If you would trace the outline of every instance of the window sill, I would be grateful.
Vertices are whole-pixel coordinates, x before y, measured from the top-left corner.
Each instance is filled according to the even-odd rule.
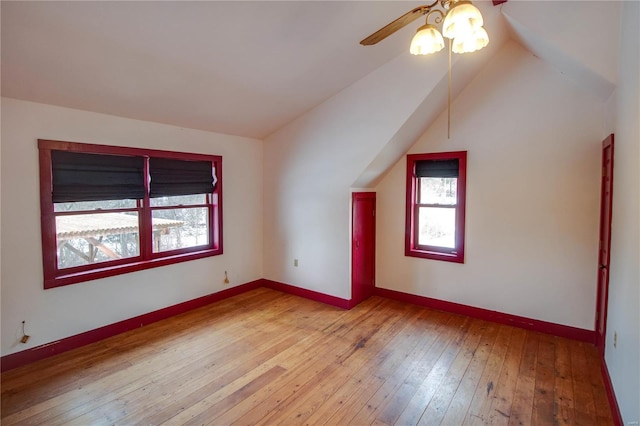
[[[210,249],[178,254],[154,259],[98,268],[87,271],[66,274],[62,273],[53,278],[45,279],[44,284],[44,289],[49,289],[103,278],[164,266],[223,254],[222,248]]]
[[[414,257],[435,260],[445,261],[457,263],[464,263],[464,253],[450,253],[434,251],[427,250],[411,249],[405,249],[405,256],[410,257]]]

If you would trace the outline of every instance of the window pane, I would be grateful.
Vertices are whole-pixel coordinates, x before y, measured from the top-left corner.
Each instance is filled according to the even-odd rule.
[[[171,196],[152,198],[150,200],[150,204],[152,207],[165,206],[196,205],[201,204],[207,204],[207,194],[197,194],[193,195],[189,195]]]
[[[420,195],[419,204],[436,204],[455,205],[457,201],[457,178],[420,178]]]
[[[101,209],[105,210],[109,209],[136,208],[136,200],[126,199],[121,200],[92,201],[76,202],[54,203],[54,212],[79,211],[85,211]]]
[[[93,214],[67,215],[56,217],[56,229],[58,264],[59,269],[103,262],[118,259],[139,256],[139,225],[137,213],[97,213]]]
[[[455,248],[455,220],[456,208],[445,208],[419,207],[419,222],[418,244],[450,248]]]
[[[153,240],[153,252],[158,252],[205,245],[209,245],[209,231],[208,208],[182,208],[178,209],[156,210],[152,212]]]

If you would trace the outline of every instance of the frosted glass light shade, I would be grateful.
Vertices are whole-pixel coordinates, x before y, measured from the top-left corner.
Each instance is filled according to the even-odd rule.
[[[481,49],[488,45],[489,39],[487,32],[481,26],[475,30],[470,35],[463,37],[457,37],[453,40],[452,47],[452,51],[455,53],[468,53],[476,51]]]
[[[459,37],[467,37],[475,30],[483,25],[483,19],[479,10],[468,1],[460,1],[453,4],[446,16],[443,25],[443,36],[452,39]]]
[[[410,53],[414,55],[425,55],[437,52],[444,48],[444,41],[442,36],[438,30],[432,25],[428,24],[419,28],[412,40],[410,47]]]

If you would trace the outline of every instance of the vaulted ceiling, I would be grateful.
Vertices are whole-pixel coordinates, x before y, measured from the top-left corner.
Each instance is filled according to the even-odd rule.
[[[262,139],[343,89],[405,52],[419,22],[412,24],[375,46],[362,47],[358,41],[422,2],[396,1],[330,1],[92,2],[1,2],[2,96],[180,126]],[[524,2],[513,0],[500,6],[484,0],[475,2],[489,23],[485,25],[494,43],[500,44],[506,38],[511,37],[605,99],[615,87],[614,49],[600,48],[614,37],[609,33],[617,28],[617,8],[610,2]],[[606,17],[605,37],[597,29],[602,16]],[[596,54],[578,47],[587,44],[599,49]],[[472,75],[466,75],[457,85],[461,88]],[[571,4],[580,6],[579,12],[571,11]]]

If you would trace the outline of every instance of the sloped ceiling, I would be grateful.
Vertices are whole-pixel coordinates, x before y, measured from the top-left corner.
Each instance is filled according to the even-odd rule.
[[[483,9],[483,14],[491,39],[489,46],[481,51],[470,55],[454,55],[453,72],[455,79],[452,89],[452,101],[498,51],[506,39],[513,39],[583,89],[604,102],[613,94],[617,75],[620,1],[535,1],[512,0],[500,6],[500,16],[505,19],[496,19],[495,9]],[[386,173],[409,149],[447,107],[446,92],[446,69],[442,69],[439,83],[425,96],[424,100],[397,130],[393,136],[352,184],[352,188],[374,188]]]
[[[389,21],[421,3],[400,1],[311,1],[108,2],[21,2],[1,1],[2,96],[223,133],[262,138],[401,53],[416,28],[406,28],[374,49],[360,46],[359,41]]]
[[[512,1],[502,5],[502,12],[509,24],[513,38],[537,56],[544,60],[581,86],[603,100],[607,100],[612,94],[616,84],[620,10],[621,3],[617,1],[587,1],[583,2],[567,1],[544,2]]]
[[[378,1],[223,1],[201,2],[1,2],[2,96],[211,131],[261,139],[404,52],[419,23],[414,23],[373,47],[359,46],[359,40],[422,2]],[[511,37],[602,98],[607,98],[615,86],[615,48],[606,49],[609,42],[617,43],[618,2],[557,1],[533,2],[513,0],[496,7],[485,1],[475,2],[485,14],[497,14],[502,9],[507,19],[494,19],[489,33],[501,34],[508,23]],[[422,120],[418,127],[407,117],[411,131],[399,129],[397,140],[387,151],[400,151],[429,121]],[[445,109],[440,90],[424,100],[432,107],[425,114],[433,116]],[[370,183],[384,165],[379,163],[363,180]],[[454,86],[460,90],[473,76],[469,73]]]

